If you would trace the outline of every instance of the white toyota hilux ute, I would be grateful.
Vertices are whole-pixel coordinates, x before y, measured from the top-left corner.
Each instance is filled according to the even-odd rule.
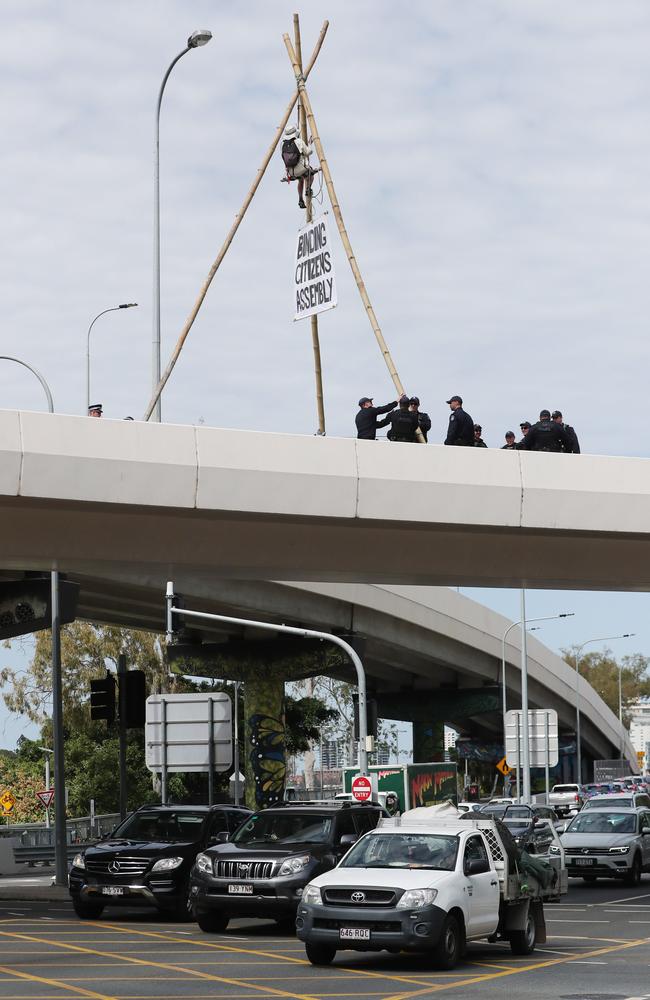
[[[514,954],[530,954],[545,938],[543,902],[558,901],[568,888],[563,848],[553,829],[554,844],[559,850],[545,859],[553,870],[546,870],[546,880],[524,873],[511,850],[510,857],[493,819],[409,819],[405,817],[381,820],[379,826],[359,839],[335,868],[311,881],[304,889],[295,924],[298,937],[305,942],[307,957],[314,965],[330,964],[338,950],[429,952],[439,968],[452,969],[464,951],[466,942],[485,938],[508,940]]]

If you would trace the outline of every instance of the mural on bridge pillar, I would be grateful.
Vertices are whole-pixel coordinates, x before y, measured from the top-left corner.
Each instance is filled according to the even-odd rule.
[[[284,679],[268,675],[264,680],[246,679],[244,692],[245,714],[245,747],[246,804],[251,808],[259,809],[276,804],[283,799],[286,773],[284,707]]]

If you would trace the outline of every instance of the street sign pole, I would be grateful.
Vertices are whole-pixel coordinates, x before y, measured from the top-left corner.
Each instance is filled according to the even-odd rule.
[[[516,797],[518,802],[520,801],[521,789],[520,783],[521,765],[521,746],[520,723],[520,716],[516,715],[516,731],[517,753],[516,782]]]
[[[51,571],[51,629],[52,675],[54,775],[55,791],[55,883],[60,886],[67,886],[68,881],[67,862],[67,843],[63,717],[59,599],[59,571]]]
[[[118,683],[119,715],[119,805],[121,821],[126,818],[128,793],[127,788],[126,743],[127,739],[126,718],[126,679],[127,667],[125,654],[119,654],[117,664]]]
[[[545,782],[546,802],[547,806],[549,804],[550,786],[549,774],[550,766],[550,756],[549,733],[549,714],[547,710],[545,713],[545,744],[546,748],[545,761]]]

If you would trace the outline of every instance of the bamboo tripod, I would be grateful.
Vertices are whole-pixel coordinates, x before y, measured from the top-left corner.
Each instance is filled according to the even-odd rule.
[[[308,124],[316,151],[339,233],[367,315],[393,383],[400,396],[405,392],[373,308],[346,230],[341,210],[305,84],[321,49],[330,22],[325,21],[308,65],[304,71],[288,34],[284,33],[283,38],[294,73],[297,89],[290,102],[241,208],[233,223],[200,291],[199,295],[180,335],[169,362],[149,403],[143,419],[148,420],[163,389],[171,374],[187,336],[205,298],[208,289],[233,239],[259,185],[288,121],[296,101],[300,99],[301,133],[306,139],[306,129]],[[320,393],[319,412],[319,432],[321,424],[322,386],[318,329],[312,323],[312,336],[316,368],[317,390],[317,401]],[[294,14],[294,26],[297,50],[301,53],[298,16]],[[418,427],[416,434],[419,442],[424,443],[422,432]],[[321,426],[324,432],[324,410]],[[311,212],[311,200],[307,211]]]
[[[315,371],[316,395],[318,422],[318,434],[324,436],[326,432],[325,422],[324,401],[321,358],[318,323],[318,315],[312,315],[310,319]],[[299,16],[296,12],[293,16],[295,48],[296,56],[302,74],[302,55]],[[300,97],[298,101],[299,128],[302,141],[307,145],[307,125],[305,111]],[[306,220],[309,224],[313,220],[312,201],[312,194],[306,194]],[[306,189],[311,192],[311,181]]]

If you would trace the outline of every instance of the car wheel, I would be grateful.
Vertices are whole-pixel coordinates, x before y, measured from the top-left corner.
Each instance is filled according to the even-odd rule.
[[[169,918],[177,922],[186,922],[192,919],[192,914],[189,896],[189,886],[187,882],[179,888],[179,897],[177,903],[173,908],[163,911]]]
[[[196,920],[201,930],[207,933],[217,933],[224,932],[227,928],[229,921],[229,917],[220,911],[215,910],[209,911],[196,911]]]
[[[640,855],[635,855],[631,868],[624,880],[625,884],[629,886],[637,886],[640,882],[642,869]]]
[[[529,912],[527,918],[524,930],[510,932],[509,939],[512,953],[516,955],[529,955],[535,950],[536,927],[533,911],[529,908]]]
[[[104,905],[96,903],[89,903],[78,900],[73,900],[73,907],[76,914],[80,919],[96,919],[100,917],[104,909]]]
[[[456,966],[463,947],[463,937],[458,919],[450,914],[445,920],[439,940],[434,949],[433,957],[435,966],[440,969],[451,970]]]
[[[334,959],[336,954],[336,949],[328,945],[317,943],[306,943],[305,948],[307,957],[310,963],[314,965],[321,966],[330,965]]]

